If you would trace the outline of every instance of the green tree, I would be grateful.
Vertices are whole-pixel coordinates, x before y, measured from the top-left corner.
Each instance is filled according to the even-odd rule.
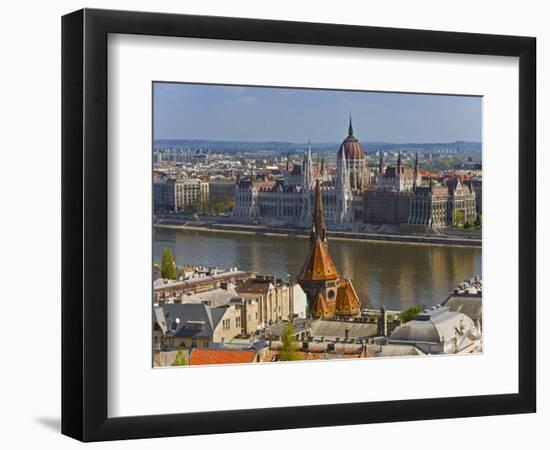
[[[219,214],[225,212],[225,204],[222,202],[218,202],[213,205],[213,207],[214,211]]]
[[[472,228],[473,224],[472,226],[471,222],[467,221],[464,224],[464,228],[467,229],[468,229]]]
[[[479,212],[476,216],[476,218],[474,224],[477,227],[481,227],[482,225],[482,214],[480,213]]]
[[[162,256],[161,265],[161,277],[165,279],[176,279],[176,265],[174,255],[170,248],[164,248]]]
[[[452,214],[453,220],[453,226],[459,226],[464,224],[465,216],[465,215],[464,211],[455,209]]]
[[[185,214],[195,214],[197,211],[197,205],[193,204],[188,204],[190,205],[186,205],[184,209]]]
[[[183,366],[188,365],[187,359],[186,359],[184,354],[183,351],[179,350],[173,363],[172,362],[172,366]]]
[[[200,202],[200,210],[202,214],[207,214],[210,212],[211,208],[210,204],[208,200],[204,200]]]
[[[229,197],[229,199],[227,201],[227,210],[232,211],[235,205],[235,197]]]
[[[424,309],[420,306],[413,306],[402,312],[399,316],[402,322],[407,322],[416,319],[418,314]]]
[[[294,326],[290,323],[285,326],[281,339],[282,339],[282,347],[277,358],[281,361],[294,361],[303,359],[302,355],[298,350],[299,344],[295,341],[293,336],[294,332]]]

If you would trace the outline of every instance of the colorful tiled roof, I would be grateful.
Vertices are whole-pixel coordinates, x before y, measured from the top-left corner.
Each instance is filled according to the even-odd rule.
[[[252,351],[224,350],[198,349],[193,349],[190,358],[190,365],[224,364],[241,364],[254,362],[256,358],[256,352]]]
[[[336,299],[336,315],[347,315],[354,316],[360,314],[360,303],[357,295],[350,281],[346,279],[339,283]]]
[[[310,248],[305,262],[298,276],[298,281],[318,281],[337,280],[339,277],[336,267],[329,253],[326,235],[326,229],[323,216],[322,199],[319,180],[317,179],[315,189],[315,205],[312,223],[312,228],[310,238]]]
[[[315,241],[311,247],[305,262],[298,276],[298,281],[318,281],[335,280],[339,278],[339,274],[336,268],[335,264],[330,255],[328,249],[327,242]]]
[[[335,310],[335,302],[328,302],[325,296],[321,291],[316,296],[313,303],[311,313],[313,317],[333,317]]]

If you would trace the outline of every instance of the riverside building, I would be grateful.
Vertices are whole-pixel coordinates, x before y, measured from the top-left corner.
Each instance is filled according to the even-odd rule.
[[[354,133],[350,116],[348,135],[342,143],[337,153],[337,164],[335,176],[331,180],[324,168],[324,159],[319,167],[315,167],[312,158],[310,144],[304,152],[302,165],[288,170],[282,178],[274,180],[252,178],[239,181],[236,186],[235,195],[235,207],[232,214],[235,221],[256,223],[277,221],[296,226],[308,227],[313,209],[314,178],[323,180],[320,190],[325,208],[325,219],[331,228],[346,228],[357,222],[362,222],[363,214],[363,204],[362,195],[370,179],[366,158],[363,150]]]
[[[183,212],[187,207],[200,205],[202,202],[207,201],[209,196],[208,183],[196,178],[185,178],[181,179],[171,178],[159,178],[154,181],[153,192],[155,209],[173,212]]]

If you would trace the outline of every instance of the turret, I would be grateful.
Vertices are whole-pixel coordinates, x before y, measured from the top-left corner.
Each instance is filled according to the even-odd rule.
[[[322,202],[322,196],[319,179],[317,179],[315,187],[314,208],[312,220],[312,227],[310,237],[310,241],[320,240],[322,242],[326,242],[326,227],[324,222],[324,218]]]
[[[414,171],[413,186],[413,190],[415,190],[417,186],[418,174],[418,152],[417,150],[415,157]]]

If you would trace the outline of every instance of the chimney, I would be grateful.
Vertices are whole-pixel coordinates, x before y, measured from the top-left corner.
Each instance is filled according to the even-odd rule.
[[[380,311],[380,316],[378,322],[378,335],[381,336],[387,336],[387,317],[386,310],[384,306],[383,305]]]

